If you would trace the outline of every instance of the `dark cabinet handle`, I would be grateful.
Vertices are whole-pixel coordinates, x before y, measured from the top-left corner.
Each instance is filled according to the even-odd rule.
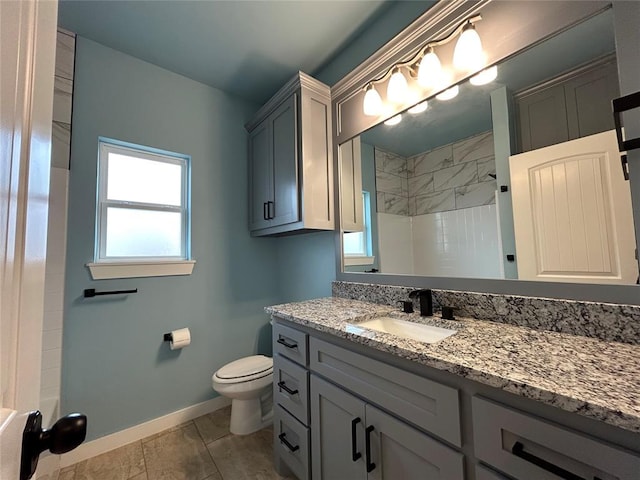
[[[264,202],[263,205],[263,218],[264,220],[268,220],[268,209],[267,202]]]
[[[268,219],[274,219],[275,217],[275,205],[273,201],[268,201],[267,204]]]
[[[288,343],[287,341],[282,338],[279,338],[275,341],[278,343],[290,349],[293,349],[298,347],[297,343]]]
[[[296,389],[297,390],[293,390],[286,386],[285,382],[283,381],[281,381],[277,383],[278,387],[286,392],[290,395],[294,395],[298,394],[299,391]]]
[[[511,450],[514,455],[547,471],[565,480],[585,480],[585,479],[562,468],[543,459],[532,454],[524,451],[524,445],[520,442],[515,442]]]
[[[371,446],[370,435],[375,429],[373,425],[366,427],[365,434],[365,445],[366,467],[367,473],[371,472],[375,469],[376,465],[375,463],[371,462]]]
[[[282,443],[292,452],[299,450],[299,445],[292,445],[286,438],[286,433],[282,432],[284,433],[279,434],[278,438],[280,439],[281,443]]]
[[[361,458],[361,453],[357,451],[357,443],[356,428],[357,424],[361,422],[361,420],[358,416],[357,418],[353,419],[351,423],[352,449],[352,461],[356,461]]]

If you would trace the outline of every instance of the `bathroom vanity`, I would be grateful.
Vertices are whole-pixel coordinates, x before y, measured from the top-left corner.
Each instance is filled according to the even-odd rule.
[[[335,297],[266,308],[274,320],[274,453],[277,467],[282,473],[291,472],[301,479],[376,478],[503,479],[637,479],[640,475],[640,409],[637,394],[640,389],[640,346],[466,318],[450,321],[404,314],[392,306]],[[457,330],[451,337],[429,344],[358,326],[363,321],[386,316]]]

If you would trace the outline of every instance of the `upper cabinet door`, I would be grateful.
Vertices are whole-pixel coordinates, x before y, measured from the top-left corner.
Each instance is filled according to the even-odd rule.
[[[268,119],[272,134],[273,180],[274,190],[272,204],[268,205],[272,226],[282,225],[298,221],[300,217],[298,148],[297,119],[297,95],[293,94],[278,108],[274,112]]]
[[[273,182],[273,176],[272,159],[270,155],[271,134],[270,133],[269,125],[266,121],[249,134],[249,189],[250,193],[249,218],[249,229],[254,230],[264,228],[269,225],[269,201],[272,200]]]
[[[638,265],[634,255],[636,246],[629,184],[623,177],[615,131],[610,131],[509,157],[511,176],[514,224],[519,278],[529,280],[582,283],[635,284],[638,276]]]
[[[360,136],[341,144],[338,151],[340,174],[340,183],[341,213],[342,227],[345,232],[350,232],[363,231],[363,218],[362,181],[361,150]]]

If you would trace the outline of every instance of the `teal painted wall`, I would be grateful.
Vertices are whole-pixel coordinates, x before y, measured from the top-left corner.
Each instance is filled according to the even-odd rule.
[[[243,126],[258,106],[85,39],[78,37],[74,91],[73,128],[70,180],[64,335],[63,344],[62,412],[81,411],[88,415],[88,439],[90,440],[215,397],[211,384],[212,373],[226,362],[257,352],[270,354],[270,330],[263,306],[281,302],[277,281],[277,243],[282,239],[250,238],[247,226],[247,136]],[[92,281],[85,264],[93,260],[97,145],[98,135],[190,155],[192,159],[192,253],[197,263],[191,276]],[[163,332],[186,326],[192,330],[192,345],[173,353],[162,340]],[[107,289],[138,288],[139,293],[127,296],[84,299],[80,296],[85,288]]]

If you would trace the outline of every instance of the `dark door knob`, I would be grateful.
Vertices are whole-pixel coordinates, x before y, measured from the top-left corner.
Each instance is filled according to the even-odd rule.
[[[81,444],[86,439],[86,431],[87,417],[79,413],[73,413],[61,418],[48,430],[42,428],[42,415],[38,410],[29,414],[23,435],[20,480],[29,480],[35,472],[37,466],[40,453],[47,450],[54,454],[61,454],[69,452]]]

